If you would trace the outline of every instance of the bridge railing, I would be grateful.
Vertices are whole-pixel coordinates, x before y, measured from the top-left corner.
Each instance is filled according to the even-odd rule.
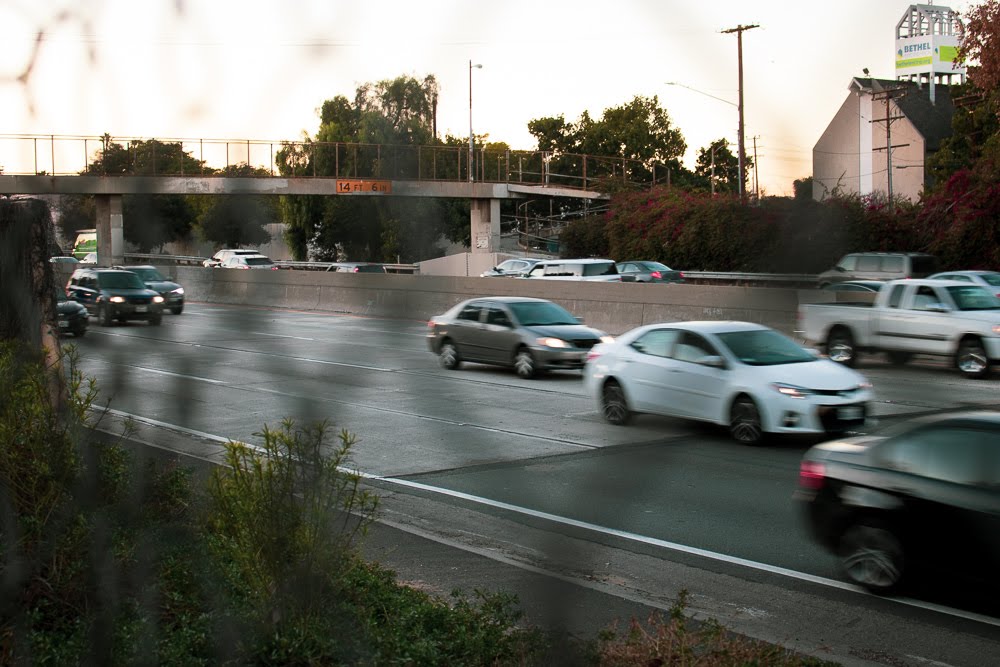
[[[0,135],[0,172],[10,175],[198,176],[323,178],[446,181],[469,181],[470,168],[468,146],[422,145],[388,145],[353,143],[208,139],[112,138],[54,135]],[[481,148],[474,151],[471,169],[475,181],[557,186],[586,190],[607,190],[609,185],[645,187],[669,181],[669,171],[664,165],[634,159],[527,150],[497,150]]]

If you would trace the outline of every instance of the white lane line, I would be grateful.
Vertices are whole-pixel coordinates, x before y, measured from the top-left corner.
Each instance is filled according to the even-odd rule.
[[[188,375],[157,369],[127,364],[121,364],[127,367],[156,374],[187,379],[219,385],[223,385],[228,384],[224,381],[205,377]]]
[[[314,342],[318,339],[313,338],[303,337],[298,336],[277,334],[265,332],[250,331],[249,333],[257,335],[290,339]]]
[[[793,570],[650,537],[610,528],[461,492],[432,486],[418,482],[372,474],[341,466],[337,470],[367,479],[451,497],[548,521],[562,525],[574,527],[630,541],[728,563],[842,590],[878,598],[883,600],[994,626],[1000,627],[1000,619],[959,609],[905,597],[889,598],[874,595],[857,586]],[[229,443],[231,439],[115,410],[108,409],[109,413],[157,426],[194,435],[221,443]],[[244,443],[256,450],[262,449],[249,443]]]

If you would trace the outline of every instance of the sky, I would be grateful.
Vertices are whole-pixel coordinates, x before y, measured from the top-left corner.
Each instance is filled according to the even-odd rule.
[[[684,164],[693,169],[697,150],[722,137],[737,144],[738,52],[736,35],[721,32],[742,25],[760,26],[743,32],[744,111],[747,155],[757,155],[759,187],[765,195],[791,195],[793,180],[811,175],[811,149],[846,98],[851,79],[867,67],[873,77],[894,78],[894,27],[912,3],[901,0],[840,0],[826,4],[808,0],[623,0],[598,2],[591,0],[368,0],[3,0],[0,4],[0,164],[9,174],[17,170],[3,135],[65,135],[176,139],[296,140],[316,134],[321,103],[340,94],[352,98],[358,85],[408,75],[421,79],[431,73],[439,83],[438,133],[469,136],[470,61],[483,66],[472,70],[472,125],[475,133],[526,151],[537,147],[526,126],[532,119],[560,115],[573,122],[586,110],[593,118],[638,96],[656,97],[688,144]],[[978,3],[971,0],[935,3],[963,12]]]

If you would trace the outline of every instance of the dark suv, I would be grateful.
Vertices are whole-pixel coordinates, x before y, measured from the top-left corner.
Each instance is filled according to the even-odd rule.
[[[140,277],[131,271],[103,268],[85,268],[75,270],[71,276],[66,288],[67,296],[85,306],[91,315],[97,316],[101,324],[109,326],[116,321],[121,322],[138,319],[147,321],[150,325],[160,325],[162,316],[163,297],[155,291],[147,288]]]
[[[128,266],[115,266],[114,268],[130,271],[138,275],[149,289],[154,290],[164,298],[163,308],[168,309],[175,315],[181,314],[184,308],[185,292],[182,286],[162,275],[157,268],[151,265],[132,265]]]
[[[976,411],[934,415],[909,421],[894,430],[817,445],[808,450],[801,461],[798,492],[809,529],[816,540],[839,557],[842,570],[850,580],[876,593],[896,592],[903,583],[933,572],[928,581],[998,581],[997,568],[1000,563],[1000,412]]]

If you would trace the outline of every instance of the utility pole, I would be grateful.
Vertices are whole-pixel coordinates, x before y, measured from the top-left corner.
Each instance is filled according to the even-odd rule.
[[[741,25],[734,28],[723,30],[724,34],[736,33],[738,42],[738,66],[739,100],[738,108],[739,118],[738,136],[739,168],[740,175],[739,180],[739,195],[742,200],[745,196],[745,178],[746,158],[744,132],[744,105],[743,82],[742,49],[742,33],[747,30],[758,28],[759,25]]]
[[[905,94],[905,87],[884,88],[873,91],[872,97],[873,101],[885,100],[885,119],[875,119],[870,122],[886,122],[886,144],[885,148],[887,164],[887,196],[890,203],[893,199],[892,166],[892,148],[909,146],[909,144],[892,145],[891,136],[891,126],[893,121],[905,117],[901,115],[891,115],[891,100],[898,96]],[[881,148],[875,148],[874,151],[884,150]]]
[[[760,203],[759,196],[759,181],[758,176],[759,166],[757,154],[757,148],[756,141],[757,137],[756,134],[753,138],[753,151],[754,157],[753,161],[754,167],[754,186],[755,198],[758,204]]]

